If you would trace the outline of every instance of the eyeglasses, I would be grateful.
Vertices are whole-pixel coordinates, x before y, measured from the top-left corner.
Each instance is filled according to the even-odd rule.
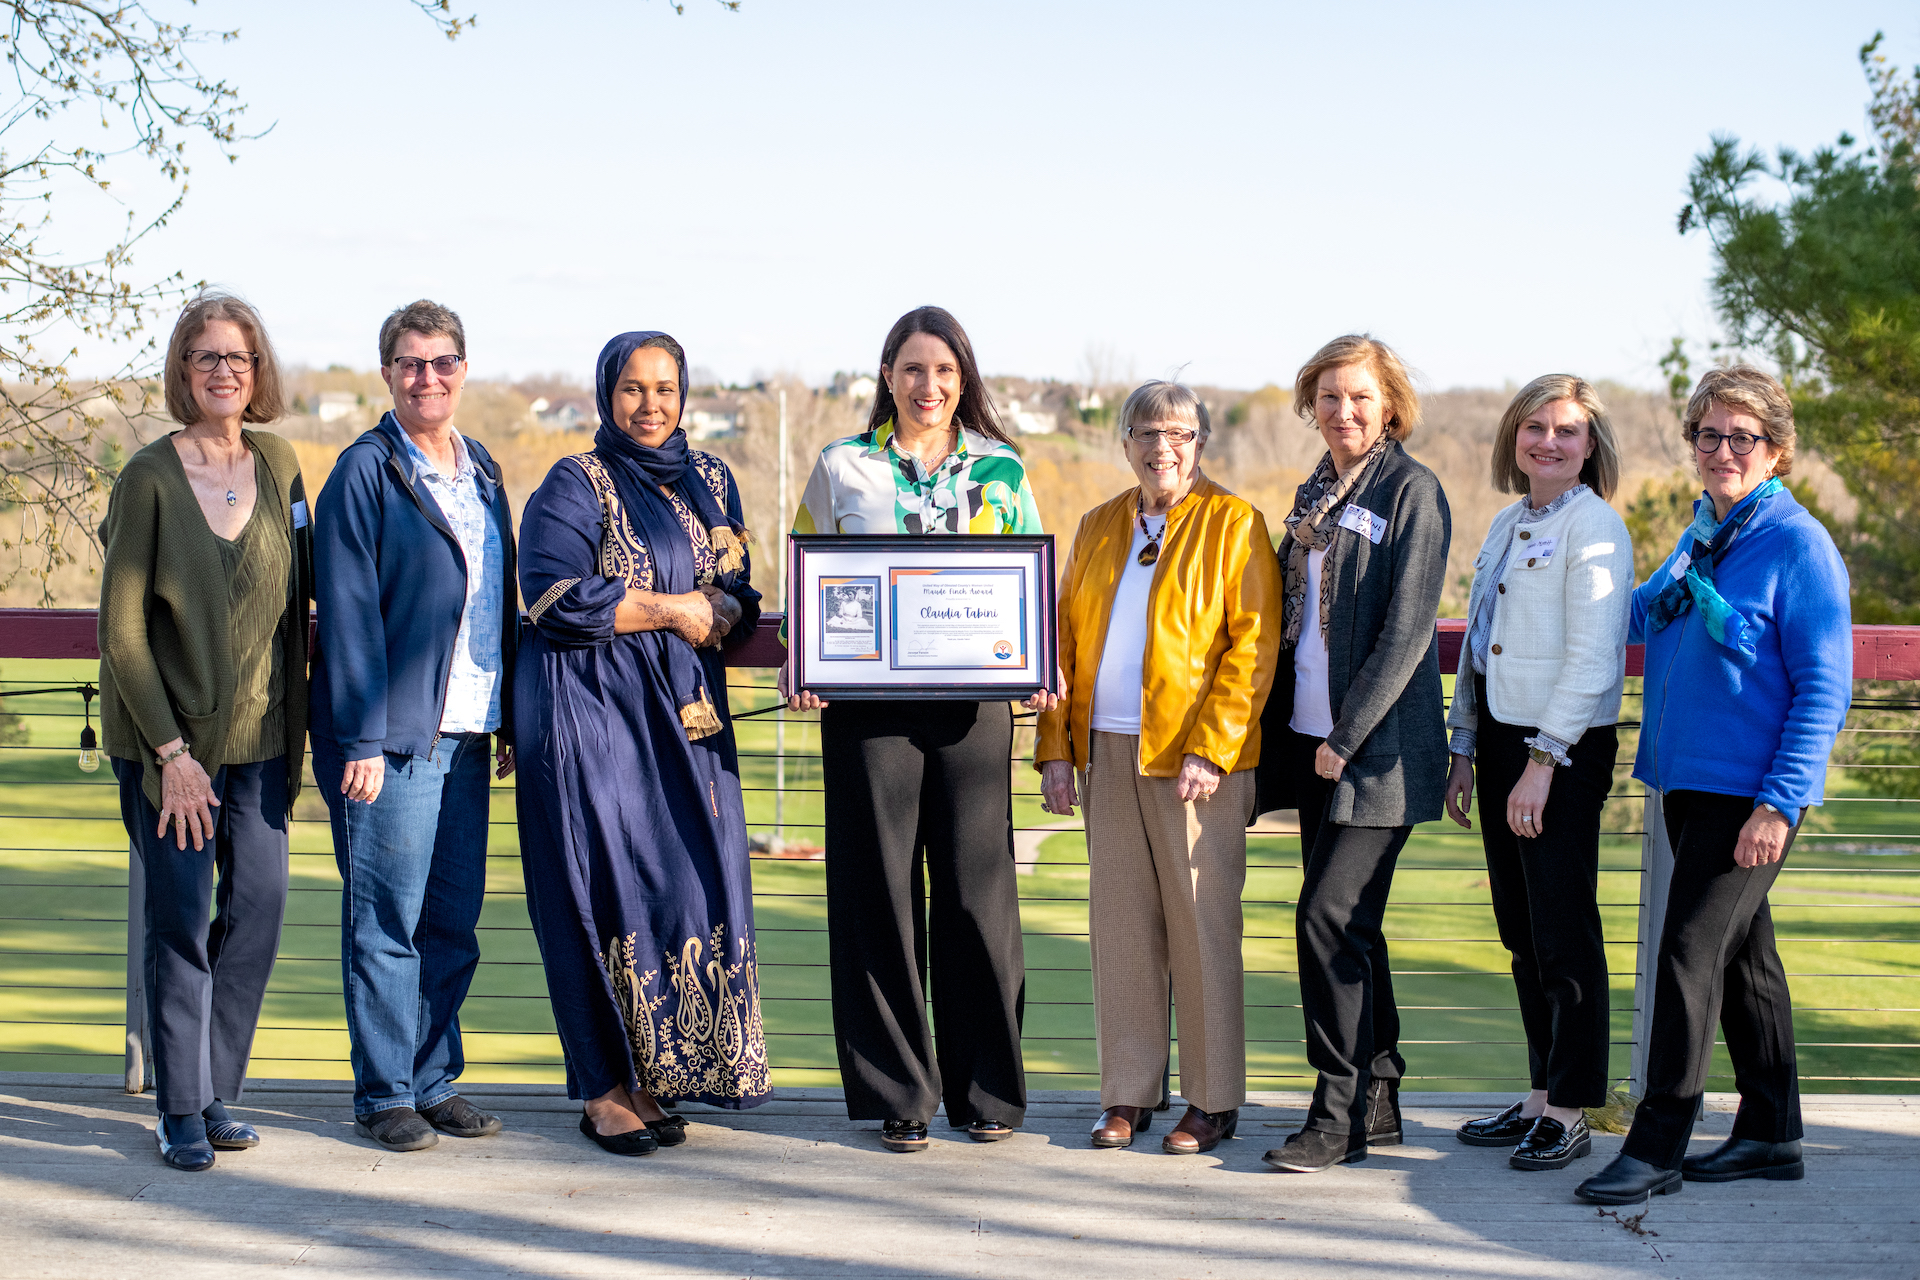
[[[445,355],[430,360],[413,357],[395,357],[390,363],[405,376],[411,378],[419,377],[430,363],[437,376],[450,377],[463,362],[463,357],[456,355]]]
[[[1742,432],[1725,435],[1717,431],[1697,429],[1692,434],[1692,441],[1696,450],[1704,455],[1711,456],[1718,451],[1723,440],[1734,455],[1743,456],[1750,454],[1756,444],[1771,437]]]
[[[192,368],[201,373],[211,373],[224,362],[235,374],[243,374],[252,370],[258,362],[257,353],[239,350],[222,353],[209,350],[189,350],[186,354],[187,361]]]
[[[1128,429],[1128,438],[1149,448],[1154,447],[1163,440],[1168,444],[1174,446],[1186,445],[1196,439],[1198,434],[1195,430],[1186,428],[1152,429],[1143,430],[1137,427]]]

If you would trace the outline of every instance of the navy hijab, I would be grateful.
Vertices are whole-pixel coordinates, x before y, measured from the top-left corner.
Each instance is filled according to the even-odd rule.
[[[652,557],[655,592],[684,595],[698,589],[693,549],[663,487],[676,493],[706,528],[716,557],[717,583],[723,588],[744,563],[744,531],[735,527],[702,476],[690,465],[687,434],[679,425],[660,447],[645,447],[614,425],[612,399],[631,354],[653,339],[666,339],[675,358],[683,411],[689,371],[682,347],[662,331],[635,331],[620,334],[605,344],[596,365],[597,402],[600,424],[594,439],[595,451],[605,463],[635,532]],[[690,739],[719,731],[720,723],[707,689],[701,656],[684,640],[668,631],[643,633],[653,640]]]

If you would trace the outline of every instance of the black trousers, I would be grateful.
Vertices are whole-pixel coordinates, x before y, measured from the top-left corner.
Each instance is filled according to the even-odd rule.
[[[156,836],[159,814],[143,792],[141,763],[115,758],[123,820],[144,867],[146,946],[144,961],[158,1110],[165,1114],[198,1113],[217,1099],[231,1102],[240,1098],[259,1014],[278,948],[288,889],[287,766],[284,758],[222,767],[213,774],[214,834],[201,849],[179,848],[176,835]]]
[[[827,855],[826,869],[834,1023],[849,1116],[855,1120],[930,1119],[942,1103],[954,1128],[984,1119],[1017,1126],[1024,1120],[1026,1092],[1020,1040],[1024,1000],[1024,964],[1010,808],[1011,707],[1007,704],[938,701],[838,702],[821,711]],[[926,1009],[930,970],[933,1026]]]
[[[1610,1038],[1608,973],[1596,893],[1600,820],[1619,750],[1615,726],[1591,726],[1567,752],[1573,764],[1555,768],[1537,838],[1518,838],[1505,821],[1507,799],[1529,762],[1526,740],[1538,731],[1495,721],[1487,707],[1484,676],[1474,680],[1479,709],[1475,758],[1481,827],[1493,907],[1501,942],[1509,952],[1528,1051],[1531,1088],[1546,1090],[1550,1106],[1595,1107],[1605,1105]]]
[[[1674,863],[1658,958],[1645,1090],[1622,1153],[1664,1169],[1680,1168],[1705,1086],[1718,1026],[1724,1033],[1741,1100],[1731,1136],[1776,1144],[1803,1137],[1789,990],[1776,948],[1767,895],[1785,861],[1749,868],[1740,868],[1733,859],[1739,832],[1754,810],[1755,799],[1685,790],[1665,792],[1661,803]],[[1789,852],[1803,809],[1787,839]]]
[[[1341,825],[1325,818],[1336,784],[1315,772],[1314,757],[1322,739],[1288,730],[1281,746],[1284,763],[1300,780],[1300,826],[1304,876],[1296,912],[1298,970],[1309,1063],[1319,1073],[1306,1127],[1340,1135],[1364,1132],[1367,1089],[1372,1078],[1399,1081],[1406,1069],[1398,1050],[1400,1022],[1394,998],[1387,945],[1380,930],[1397,860],[1412,827],[1370,828]]]

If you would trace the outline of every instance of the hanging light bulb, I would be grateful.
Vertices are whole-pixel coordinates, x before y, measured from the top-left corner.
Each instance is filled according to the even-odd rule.
[[[89,773],[97,771],[100,763],[96,735],[90,720],[90,706],[94,691],[91,686],[82,688],[86,721],[80,739],[80,751],[78,759],[78,767],[82,772]]]

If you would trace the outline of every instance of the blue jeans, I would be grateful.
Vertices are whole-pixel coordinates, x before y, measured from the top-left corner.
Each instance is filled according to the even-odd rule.
[[[330,810],[336,858],[343,883],[341,934],[343,985],[355,1085],[354,1111],[362,1116],[397,1107],[431,1108],[452,1096],[465,1063],[458,1016],[481,954],[475,931],[482,907],[486,874],[490,734],[442,735],[431,758],[386,754],[383,787],[374,802],[350,802],[340,793],[345,764],[336,746],[321,736],[313,742],[315,775]]]

